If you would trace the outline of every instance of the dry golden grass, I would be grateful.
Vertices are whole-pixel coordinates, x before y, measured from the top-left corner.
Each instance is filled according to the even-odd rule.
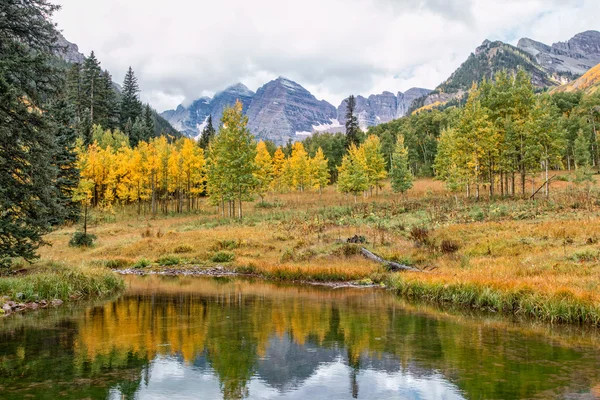
[[[75,249],[67,246],[75,227],[58,230],[46,237],[53,245],[41,250],[42,261],[58,261],[70,264],[100,264],[116,266],[130,266],[143,258],[155,263],[153,269],[167,262],[186,268],[191,265],[212,266],[214,255],[219,252],[235,253],[235,260],[224,266],[283,280],[336,280],[385,279],[382,267],[346,250],[345,239],[356,234],[365,236],[371,249],[383,256],[425,268],[428,273],[405,273],[402,285],[469,285],[501,292],[533,293],[550,299],[570,299],[596,307],[600,302],[600,222],[596,185],[591,193],[560,181],[553,183],[551,201],[501,200],[475,202],[447,192],[442,182],[420,178],[405,197],[392,193],[387,186],[379,195],[359,199],[359,204],[354,205],[354,198],[338,194],[333,187],[327,188],[321,196],[315,193],[288,193],[267,196],[272,208],[257,207],[257,203],[245,205],[245,220],[241,222],[221,218],[214,207],[203,203],[199,213],[152,218],[132,214],[130,209],[116,211],[112,222],[95,224],[90,231],[98,236],[98,243],[91,249]],[[413,226],[426,226],[430,231],[427,245],[416,246],[409,233]],[[459,245],[457,253],[445,254],[440,246],[444,239]],[[527,188],[541,184],[539,179]]]

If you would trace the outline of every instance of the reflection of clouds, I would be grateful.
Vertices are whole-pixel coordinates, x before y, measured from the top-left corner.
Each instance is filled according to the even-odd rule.
[[[159,356],[151,364],[149,381],[147,385],[143,382],[137,394],[137,399],[218,399],[222,398],[218,378],[211,369],[191,366],[176,358]],[[409,372],[398,371],[391,373],[382,370],[368,369],[359,372],[357,376],[359,391],[358,398],[369,399],[438,399],[448,400],[463,399],[458,388],[444,379],[441,375],[435,374],[424,378],[415,376]],[[320,364],[313,374],[296,387],[280,391],[267,384],[261,376],[254,376],[248,384],[249,399],[265,400],[284,399],[296,400],[305,399],[316,400],[323,399],[332,400],[350,398],[350,378],[352,370],[344,361],[343,357],[338,357],[334,362]],[[108,399],[119,399],[121,395],[118,390],[112,389]]]

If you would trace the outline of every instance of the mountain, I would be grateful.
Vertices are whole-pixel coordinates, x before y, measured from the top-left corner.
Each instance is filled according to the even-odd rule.
[[[336,110],[334,106],[323,100],[319,101],[307,90],[297,83],[283,77],[279,77],[259,88],[253,98],[247,113],[249,119],[248,126],[252,133],[258,138],[269,139],[279,144],[286,143],[289,139],[294,140],[299,139],[298,135],[302,136],[312,133],[315,127],[327,126],[335,124]]]
[[[600,64],[598,64],[583,75],[579,78],[565,85],[563,85],[552,90],[552,93],[568,92],[583,91],[588,94],[592,94],[600,91]]]
[[[569,81],[573,76],[571,72],[559,71],[552,72],[543,68],[532,54],[518,47],[498,41],[485,40],[449,78],[438,86],[433,92],[415,101],[412,110],[422,110],[443,105],[450,101],[462,98],[464,94],[468,92],[474,82],[480,82],[484,79],[492,79],[496,72],[503,70],[514,72],[521,68],[531,75],[533,85],[538,88],[556,87]]]
[[[525,37],[518,42],[517,47],[532,55],[540,66],[549,73],[569,73],[574,76],[578,76],[583,74],[590,69],[600,63],[600,32],[596,31],[587,31],[578,34],[566,42],[555,43],[550,46]]]
[[[183,134],[190,137],[197,137],[206,125],[209,115],[211,115],[214,126],[218,129],[224,108],[234,105],[238,98],[242,103],[244,112],[247,112],[249,106],[252,100],[254,93],[241,83],[237,83],[216,94],[212,99],[205,96],[193,102],[187,107],[180,105],[174,110],[167,110],[160,114],[164,118],[176,129]]]
[[[410,108],[414,100],[429,94],[432,90],[420,88],[412,88],[404,93],[400,92],[396,95],[388,91],[375,95],[371,95],[367,98],[360,96],[356,96],[356,112],[360,128],[364,130],[371,126],[375,126],[404,116]],[[345,98],[337,108],[337,121],[345,121],[347,109],[347,101]]]
[[[63,35],[59,33],[58,36],[56,45],[60,48],[54,53],[68,63],[77,63],[81,64],[85,61],[85,56],[81,53],[80,53],[77,45],[68,41]]]
[[[194,137],[198,136],[205,125],[208,115],[212,115],[213,122],[217,129],[224,108],[235,104],[236,100],[241,100],[243,107],[243,111],[249,118],[248,127],[255,137],[272,140],[279,144],[284,144],[290,139],[294,141],[299,139],[315,130],[323,130],[332,126],[337,126],[335,107],[323,100],[319,101],[307,90],[300,85],[286,78],[280,77],[260,87],[255,94],[241,83],[229,87],[212,98],[204,97],[194,101],[188,108],[181,105],[174,110],[167,110],[161,114],[176,129],[187,136]]]

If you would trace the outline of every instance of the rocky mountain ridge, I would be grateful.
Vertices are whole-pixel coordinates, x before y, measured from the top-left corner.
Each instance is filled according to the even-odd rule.
[[[549,73],[570,73],[574,75],[582,75],[590,69],[600,63],[600,32],[596,31],[586,31],[577,34],[566,42],[561,42],[555,43],[550,46],[540,42],[527,38],[519,40],[517,47],[532,55],[540,66]]]

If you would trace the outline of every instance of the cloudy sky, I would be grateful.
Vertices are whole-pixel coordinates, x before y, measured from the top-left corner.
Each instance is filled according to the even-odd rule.
[[[404,91],[413,86],[433,88],[449,76],[484,39],[501,40],[514,44],[522,37],[528,37],[547,43],[566,40],[581,31],[600,28],[600,0],[309,0],[293,1],[271,0],[160,0],[54,0],[64,7],[54,17],[67,39],[79,45],[80,51],[87,55],[92,49],[117,82],[121,82],[127,67],[131,65],[139,78],[142,99],[161,111],[215,92],[240,81],[253,90],[277,76],[285,76],[303,85],[319,99],[325,99],[337,106],[347,95]]]

